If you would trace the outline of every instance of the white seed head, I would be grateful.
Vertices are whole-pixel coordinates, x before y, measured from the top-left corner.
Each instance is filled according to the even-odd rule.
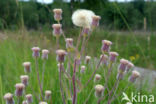
[[[95,15],[94,12],[93,12],[89,10],[82,9],[75,11],[72,15],[72,21],[74,25],[81,27],[90,27],[92,22],[92,17]]]

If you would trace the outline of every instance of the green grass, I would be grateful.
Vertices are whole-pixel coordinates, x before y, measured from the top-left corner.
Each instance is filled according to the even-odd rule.
[[[59,85],[57,64],[56,60],[55,51],[56,47],[55,46],[55,39],[51,35],[51,31],[44,32],[34,31],[25,31],[23,35],[19,32],[9,31],[4,32],[9,37],[5,40],[0,40],[0,104],[4,104],[3,95],[8,92],[14,93],[15,89],[15,84],[20,82],[20,75],[25,74],[22,64],[25,61],[30,61],[32,64],[32,72],[30,76],[30,80],[29,84],[33,86],[34,90],[39,94],[39,87],[36,78],[37,78],[35,70],[35,63],[32,57],[32,53],[31,48],[34,46],[38,46],[42,49],[46,48],[50,50],[49,60],[46,63],[46,67],[44,85],[44,90],[52,90],[52,98],[53,104],[62,104]],[[136,59],[132,60],[135,64],[135,65],[148,68],[154,69],[156,65],[155,60],[156,62],[156,54],[155,42],[156,36],[151,35],[151,40],[150,49],[148,50],[147,40],[147,36],[143,34],[137,35],[135,37],[138,43],[135,42],[132,34],[121,32],[110,32],[102,30],[98,30],[92,34],[91,39],[88,44],[87,53],[89,55],[94,56],[99,58],[101,49],[101,40],[106,39],[113,41],[112,51],[116,51],[120,54],[119,58],[123,58],[130,59],[133,55]],[[85,89],[80,93],[78,93],[78,104],[82,104],[94,86],[94,82],[91,82],[86,89]],[[86,74],[82,78],[82,83],[85,83],[90,76],[95,67],[94,62],[92,70],[88,65]],[[66,30],[67,37],[73,37],[75,41],[78,31]],[[136,93],[141,90],[132,84],[126,92],[129,95],[132,91]],[[127,85],[127,78],[120,83],[118,93]],[[88,104],[96,104],[96,99],[93,92],[89,100]],[[144,86],[146,87],[142,87],[142,94],[151,94],[151,90],[145,88],[148,86]],[[114,74],[111,75],[111,80],[109,83],[109,88],[114,83],[115,79]],[[39,59],[39,63],[40,73],[41,75],[42,65],[42,61],[43,60]],[[103,75],[104,68],[102,67],[96,72]],[[121,96],[119,96],[117,100],[112,103],[116,104],[120,104],[118,101],[121,101]],[[29,85],[25,93],[33,93]],[[61,47],[65,49],[63,38],[62,37],[61,43]],[[100,82],[102,85],[104,82],[104,78]],[[113,70],[117,70],[115,66]],[[34,104],[38,102],[35,100]],[[152,89],[153,92],[156,89]],[[103,94],[106,95],[107,93]]]

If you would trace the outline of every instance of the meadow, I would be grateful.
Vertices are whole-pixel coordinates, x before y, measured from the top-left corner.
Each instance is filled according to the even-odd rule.
[[[59,83],[59,75],[56,58],[56,52],[55,54],[56,46],[55,39],[52,35],[51,30],[41,31],[25,31],[27,30],[19,31],[10,31],[6,30],[3,32],[1,32],[0,47],[0,100],[1,104],[5,104],[3,97],[6,92],[14,93],[15,89],[15,84],[20,82],[20,75],[24,75],[24,69],[22,63],[29,60],[32,64],[32,71],[29,77],[29,82],[30,86],[26,89],[26,93],[30,93],[37,94],[39,93],[39,88],[36,77],[37,77],[35,70],[35,62],[32,57],[32,53],[31,48],[34,46],[38,46],[42,49],[48,49],[50,52],[48,60],[46,63],[45,71],[44,84],[43,90],[47,90],[47,89],[52,91],[52,102],[49,104],[58,104],[62,103],[60,92]],[[104,39],[109,40],[113,42],[112,49],[110,49],[119,53],[118,62],[120,58],[124,58],[132,61],[136,66],[143,67],[151,69],[154,69],[156,65],[155,60],[156,62],[156,54],[154,54],[156,51],[155,47],[156,41],[155,42],[156,37],[155,35],[147,32],[125,32],[111,31],[100,29],[98,29],[93,32],[89,41],[87,51],[87,55],[89,55],[93,58],[100,58],[101,48],[101,41]],[[91,82],[86,89],[82,93],[78,93],[77,104],[83,104],[86,99],[91,91],[91,94],[87,103],[90,104],[95,104],[98,100],[95,98],[93,90],[94,82]],[[150,85],[143,85],[138,87],[134,84],[129,86],[125,93],[129,94],[132,92],[136,93],[139,91],[144,94],[152,94],[156,95],[155,92],[155,88],[149,89]],[[74,44],[79,32],[79,29],[66,29],[65,33],[67,37],[72,37],[74,40]],[[82,83],[85,83],[91,75],[90,70],[94,70],[96,62],[93,60],[93,68],[87,65],[87,70],[86,74],[82,78]],[[128,82],[128,75],[119,85],[120,86],[117,92],[119,94],[126,86]],[[111,75],[111,80],[109,83],[109,87],[116,81],[114,75],[117,70],[115,66]],[[40,75],[42,74],[43,60],[39,59],[39,65]],[[62,36],[60,42],[60,47],[65,50],[65,43]],[[112,104],[124,104],[124,102],[121,103],[121,96],[117,96],[119,97]],[[104,73],[101,66],[97,73]],[[104,76],[100,82],[101,84],[105,83]],[[37,104],[37,99],[34,98],[34,103],[32,104]],[[150,34],[150,44],[147,38],[149,34]],[[33,86],[34,92],[32,91],[31,86]],[[106,91],[104,95],[108,95]],[[119,64],[117,63],[116,67]],[[68,103],[70,104],[70,100]]]

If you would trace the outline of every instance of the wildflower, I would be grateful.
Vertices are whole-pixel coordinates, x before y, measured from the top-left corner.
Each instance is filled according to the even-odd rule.
[[[103,53],[108,53],[110,51],[110,47],[112,44],[112,42],[107,40],[102,40],[102,48],[101,49]]]
[[[96,16],[92,16],[92,26],[97,27],[99,24],[99,20],[102,18],[99,16],[94,15]]]
[[[109,52],[109,56],[110,54],[109,59],[111,62],[115,62],[116,60],[117,55],[118,57],[118,53],[116,52]]]
[[[85,59],[85,63],[88,64],[90,62],[91,58],[90,56],[86,56]]]
[[[41,102],[38,103],[40,104],[49,104],[46,102],[41,101]]]
[[[32,94],[27,94],[26,96],[26,100],[28,104],[31,104],[33,101]]]
[[[60,24],[54,24],[52,25],[53,29],[53,35],[57,37],[59,37],[62,33],[62,25]]]
[[[49,50],[45,49],[43,49],[42,52],[42,59],[46,59],[47,61],[48,58]]]
[[[129,72],[130,69],[134,67],[134,64],[129,61],[127,65],[127,70],[125,71]]]
[[[84,73],[86,68],[85,66],[81,66],[81,71],[79,72]]]
[[[54,14],[54,18],[57,22],[58,21],[62,20],[62,9],[55,9],[53,10]]]
[[[81,27],[90,27],[90,26],[92,22],[92,17],[95,15],[92,11],[88,10],[83,9],[75,11],[72,15],[72,21],[74,25]]]
[[[28,104],[27,101],[23,101],[22,104]]]
[[[136,59],[135,56],[130,56],[130,60],[133,61]]]
[[[49,100],[51,96],[51,91],[50,90],[46,90],[45,93],[45,100]]]
[[[122,80],[124,76],[124,72],[120,71],[118,71],[117,78],[118,80]]]
[[[103,86],[99,84],[95,86],[95,96],[98,98],[102,97],[104,92],[104,86]]]
[[[65,60],[65,55],[67,54],[65,50],[60,49],[56,51],[57,57],[57,61],[61,63],[63,63]]]
[[[6,104],[15,104],[13,97],[14,96],[10,93],[6,93],[4,96],[5,101],[6,99]]]
[[[119,70],[123,72],[125,72],[128,62],[128,60],[122,59],[120,61]]]
[[[66,47],[68,51],[72,51],[71,50],[73,47],[73,39],[71,38],[66,38]]]
[[[108,56],[104,54],[103,53],[100,57],[101,61],[102,60],[102,64],[107,65],[108,63]],[[102,58],[103,59],[101,59],[101,58]]]
[[[15,95],[19,97],[23,95],[25,86],[23,83],[18,83],[14,86],[16,87]]]
[[[137,71],[132,71],[132,74],[129,79],[130,82],[134,83],[139,76],[140,78],[140,73]]]
[[[21,80],[21,84],[22,82],[26,87],[28,84],[28,79],[29,79],[28,75],[22,75],[20,76]]]
[[[40,48],[38,47],[34,47],[32,48],[33,54],[32,56],[36,58],[40,56],[40,52],[39,54]]]
[[[23,65],[24,66],[24,70],[26,73],[30,73],[31,71],[31,63],[29,62],[24,62]]]
[[[101,79],[101,75],[100,74],[96,74],[94,80],[94,82],[99,82]]]
[[[87,28],[83,28],[83,35],[85,38],[88,34],[89,36],[90,28],[86,27]]]

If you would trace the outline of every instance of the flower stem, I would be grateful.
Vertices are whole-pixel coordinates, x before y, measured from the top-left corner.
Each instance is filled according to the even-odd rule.
[[[43,90],[44,78],[45,68],[46,60],[43,60],[43,64],[42,75],[42,81],[41,82],[42,88]]]

